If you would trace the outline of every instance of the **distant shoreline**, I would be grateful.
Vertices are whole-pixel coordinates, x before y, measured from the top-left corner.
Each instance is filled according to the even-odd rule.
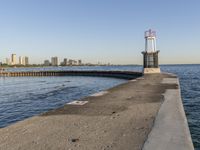
[[[91,64],[89,65],[73,65],[61,66],[63,65],[55,66],[51,66],[37,65],[33,65],[23,66],[19,65],[11,66],[5,65],[1,65],[0,68],[2,67],[3,68],[38,68],[42,67],[40,68],[56,67],[83,67],[98,66],[143,66],[139,64],[115,64],[105,65],[107,64],[103,65]],[[160,64],[160,66],[165,66],[172,65],[170,66],[175,66],[179,65],[177,66],[190,65],[200,65],[199,63],[195,63],[197,64]]]
[[[62,65],[56,66],[51,66],[37,65],[33,65],[23,66],[19,65],[11,66],[6,66],[2,65],[1,67],[6,68],[34,68],[43,67],[41,68],[45,67],[43,68],[54,67],[82,67],[86,66],[84,67],[97,66],[140,66],[142,65],[134,64],[120,65],[121,64],[113,65],[97,65],[93,64],[95,65],[74,65],[60,66]]]

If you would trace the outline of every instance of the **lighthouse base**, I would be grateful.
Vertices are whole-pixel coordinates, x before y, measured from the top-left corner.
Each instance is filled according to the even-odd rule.
[[[143,70],[143,74],[149,74],[160,73],[160,71],[161,73],[160,68],[144,68]]]

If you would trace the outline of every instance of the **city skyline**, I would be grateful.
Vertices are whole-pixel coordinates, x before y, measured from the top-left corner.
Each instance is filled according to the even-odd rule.
[[[135,2],[130,0],[108,0],[97,1],[87,0],[83,1],[79,0],[75,1],[69,0],[65,1],[61,0],[56,1],[52,0],[47,1],[33,0],[26,1],[20,0],[18,1],[1,1],[0,10],[0,16],[1,20],[0,29],[1,34],[0,39],[0,61],[3,61],[9,54],[14,53],[31,57],[30,63],[43,63],[44,60],[53,56],[56,56],[62,59],[66,57],[80,59],[85,62],[98,63],[98,62],[116,64],[142,64],[142,55],[141,53],[144,49],[144,37],[143,33],[150,28],[157,31],[157,46],[160,51],[160,64],[188,64],[199,63],[200,50],[199,39],[200,32],[199,28],[200,24],[200,11],[198,7],[200,2],[196,1],[184,1],[180,0],[174,1],[165,1],[153,0],[150,4],[143,0]]]
[[[0,61],[1,65],[2,64],[13,66],[18,65],[25,65],[23,66],[29,65],[29,57],[25,56],[17,56],[17,54],[11,54],[10,58],[8,57],[4,59],[6,60]]]
[[[0,60],[0,64],[4,65],[5,66],[26,66],[35,65],[52,66],[64,66],[81,65],[85,65],[89,64],[93,65],[92,64],[88,62],[84,64],[83,64],[81,59],[77,59],[77,60],[69,58],[66,58],[66,57],[62,60],[58,57],[57,56],[53,56],[49,59],[44,59],[42,63],[34,63],[36,64],[29,63],[29,57],[25,56],[17,56],[17,54],[11,54],[9,59],[9,57],[5,58],[5,60],[1,62]]]

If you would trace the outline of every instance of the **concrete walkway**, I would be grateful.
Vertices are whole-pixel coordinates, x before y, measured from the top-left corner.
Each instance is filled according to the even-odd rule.
[[[152,128],[154,120],[163,101],[163,94],[168,89],[178,89],[177,83],[171,84],[162,83],[163,78],[171,78],[172,76],[164,74],[157,74],[153,75],[147,75],[142,78],[130,81],[126,83],[113,88],[105,92],[88,97],[82,100],[87,102],[83,105],[78,105],[68,104],[63,107],[46,113],[40,116],[33,117],[17,123],[5,128],[0,129],[0,149],[5,150],[141,150],[146,139]]]
[[[163,104],[162,104],[157,116],[153,127],[151,132],[150,133],[146,142],[145,142],[143,150],[194,150],[189,129],[182,102],[180,93],[180,89],[170,89],[165,92],[164,96],[164,100]],[[177,78],[165,78],[162,83],[169,84],[180,84],[177,82],[179,82]]]

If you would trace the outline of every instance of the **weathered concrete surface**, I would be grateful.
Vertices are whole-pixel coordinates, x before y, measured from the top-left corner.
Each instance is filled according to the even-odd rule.
[[[194,150],[189,129],[182,102],[180,93],[180,89],[171,89],[166,91],[164,95],[164,99],[165,99],[159,111],[157,116],[153,127],[152,130],[149,135],[147,140],[144,145],[143,150]],[[167,84],[179,84],[179,82],[177,78],[164,78],[162,83]]]
[[[130,81],[127,83],[120,85],[109,90],[103,94],[98,94],[81,100],[89,102],[84,105],[66,105],[63,107],[46,113],[40,116],[33,117],[17,123],[5,128],[0,129],[0,149],[5,150],[62,150],[137,150],[141,150],[146,139],[152,127],[156,115],[163,100],[163,93],[168,89],[176,89],[178,88],[177,84],[165,84],[161,83],[163,79],[171,77],[170,75],[158,74],[146,75],[142,78]]]

